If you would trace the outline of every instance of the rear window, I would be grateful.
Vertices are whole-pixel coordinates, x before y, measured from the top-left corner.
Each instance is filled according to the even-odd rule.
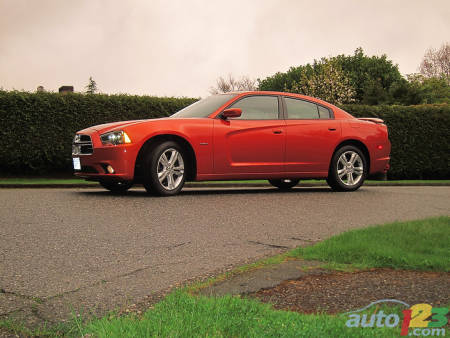
[[[318,109],[316,104],[298,99],[285,98],[286,105],[288,117],[288,119],[319,119],[319,114]]]
[[[299,99],[284,97],[286,105],[287,113],[287,119],[329,119],[333,117],[329,109],[325,107],[312,102],[307,101]]]

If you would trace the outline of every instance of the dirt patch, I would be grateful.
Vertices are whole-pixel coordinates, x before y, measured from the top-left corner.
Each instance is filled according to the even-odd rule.
[[[344,312],[359,309],[374,301],[385,299],[398,299],[411,305],[419,303],[427,303],[437,307],[450,305],[450,273],[438,272],[424,272],[386,269],[375,269],[368,271],[363,271],[350,273],[342,272],[323,274],[306,275],[294,280],[287,280],[274,287],[260,290],[246,295],[271,304],[277,309],[289,310],[304,313],[315,313],[319,312],[334,313]]]

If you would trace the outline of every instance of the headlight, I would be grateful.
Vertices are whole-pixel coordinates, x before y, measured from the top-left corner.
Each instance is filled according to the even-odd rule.
[[[131,141],[128,135],[123,131],[112,131],[114,132],[109,132],[101,135],[100,138],[103,145],[111,144],[112,145],[116,145],[120,144],[131,143]]]

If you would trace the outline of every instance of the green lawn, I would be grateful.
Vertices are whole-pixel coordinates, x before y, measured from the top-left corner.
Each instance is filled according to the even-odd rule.
[[[433,270],[450,271],[450,217],[440,217],[408,222],[400,222],[349,231],[333,237],[310,247],[296,249],[289,254],[294,257],[324,261],[329,263],[346,264],[367,268],[374,267],[386,267],[400,269]]]
[[[82,179],[76,178],[66,179],[62,179],[54,178],[56,179],[48,178],[0,178],[0,185],[57,185],[62,184],[66,185],[77,184],[88,184],[86,185],[99,184],[96,182],[86,181]]]
[[[302,315],[294,312],[276,311],[270,305],[261,303],[257,301],[228,296],[220,297],[198,297],[179,291],[169,295],[152,309],[148,311],[140,318],[133,316],[129,316],[110,319],[104,318],[79,327],[78,336],[90,334],[96,337],[224,337],[394,337],[399,336],[399,329],[371,329],[349,328],[345,326],[346,317],[342,316],[316,315]]]

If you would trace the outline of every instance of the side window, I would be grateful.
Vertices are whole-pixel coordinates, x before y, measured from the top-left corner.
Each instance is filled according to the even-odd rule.
[[[275,96],[250,96],[242,99],[233,104],[230,108],[242,108],[242,116],[236,119],[249,120],[265,120],[278,119],[278,98]]]
[[[330,110],[329,109],[322,106],[318,105],[319,115],[320,119],[327,119],[331,118]]]
[[[288,119],[319,119],[319,114],[318,109],[316,104],[298,99],[294,99],[285,97],[285,101],[287,110]]]

